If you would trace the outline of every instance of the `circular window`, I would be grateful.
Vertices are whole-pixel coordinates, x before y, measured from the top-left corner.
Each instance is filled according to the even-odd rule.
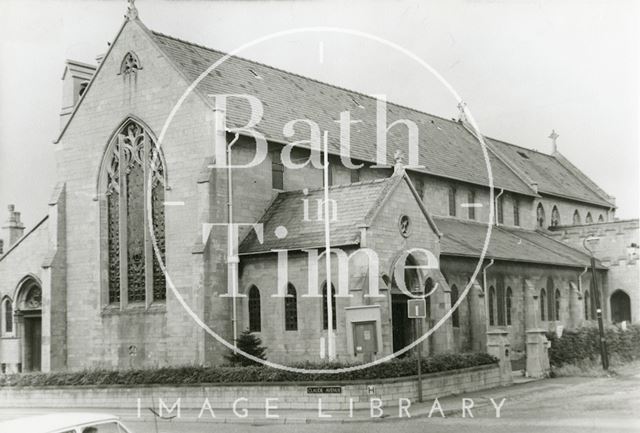
[[[399,230],[402,236],[404,237],[408,237],[410,233],[410,218],[406,215],[402,215],[399,220]]]

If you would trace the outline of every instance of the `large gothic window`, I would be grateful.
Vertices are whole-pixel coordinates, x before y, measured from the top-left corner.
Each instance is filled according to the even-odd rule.
[[[148,132],[140,125],[133,121],[128,121],[118,132],[109,147],[106,162],[106,191],[108,274],[108,303],[113,304],[142,303],[156,301],[164,301],[166,297],[166,280],[156,256],[146,218],[149,202],[151,206],[152,225],[154,237],[163,262],[165,258],[165,230],[164,197],[165,186],[164,167],[159,150]]]
[[[547,317],[545,312],[546,304],[546,293],[545,289],[541,289],[539,302],[540,312],[540,317],[541,321],[546,321]]]

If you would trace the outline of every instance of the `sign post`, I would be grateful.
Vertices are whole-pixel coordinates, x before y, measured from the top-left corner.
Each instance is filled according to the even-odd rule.
[[[411,299],[407,301],[408,311],[408,318],[414,319],[416,338],[419,338],[422,334],[422,321],[426,316],[426,301],[423,297],[418,299]],[[416,344],[417,356],[418,389],[418,401],[423,402],[421,365],[422,357],[420,344]]]

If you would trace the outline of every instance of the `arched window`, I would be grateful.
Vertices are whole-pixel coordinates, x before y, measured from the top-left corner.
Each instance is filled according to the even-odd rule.
[[[545,228],[546,220],[544,207],[543,207],[542,203],[539,203],[536,210],[536,218],[537,224],[539,228]]]
[[[502,276],[498,276],[497,281],[497,301],[496,305],[497,309],[497,323],[500,327],[505,325],[505,296],[504,279]]]
[[[581,224],[581,220],[580,215],[578,210],[577,209],[574,211],[573,218],[573,225],[579,225]]]
[[[555,320],[558,321],[560,320],[560,301],[561,295],[559,289],[556,289],[555,292],[555,312],[554,310],[555,316]]]
[[[585,320],[590,320],[590,291],[586,290],[584,294],[584,316]]]
[[[504,222],[504,217],[503,206],[504,202],[503,200],[503,196],[499,196],[496,200],[496,220],[498,224],[503,224]]]
[[[511,287],[507,287],[506,298],[506,325],[511,325],[512,323],[512,307],[513,295]]]
[[[546,294],[545,289],[541,289],[539,302],[540,314],[541,321],[543,321],[547,320],[547,317],[545,313],[546,309]]]
[[[297,293],[295,288],[292,284],[288,284],[287,290],[287,294],[284,300],[285,314],[285,330],[298,330],[297,300]]]
[[[593,222],[593,218],[590,212],[588,212],[585,219],[585,223],[588,224],[592,224]]]
[[[413,293],[420,291],[420,276],[418,272],[418,268],[419,264],[412,255],[409,255],[406,260],[404,270],[404,280],[406,289]]]
[[[555,303],[554,298],[555,294],[554,283],[552,278],[548,276],[546,287],[546,295],[548,296],[547,301],[547,320],[554,320],[555,316]]]
[[[470,190],[468,193],[468,205],[469,203],[468,212],[468,218],[472,220],[474,220],[476,215],[475,214],[475,203],[476,199],[474,190]]]
[[[456,216],[456,211],[457,207],[456,202],[456,189],[454,186],[450,186],[448,191],[449,213],[450,216]]]
[[[131,51],[126,53],[122,61],[120,71],[120,75],[127,75],[138,72],[138,70],[142,69],[139,60],[137,56],[134,52]]]
[[[459,295],[457,286],[455,284],[451,286],[451,306],[453,307],[458,300]],[[459,308],[456,308],[453,312],[451,318],[452,316],[452,326],[455,327],[459,327]]]
[[[248,301],[249,323],[249,332],[261,332],[261,307],[260,294],[259,289],[255,286],[251,286],[249,293]]]
[[[3,302],[2,311],[4,315],[4,333],[9,334],[13,333],[13,307],[11,299],[5,298]]]
[[[328,316],[327,293],[327,287],[326,282],[323,286],[322,293],[322,298],[323,320],[323,329],[328,329]],[[335,332],[336,328],[336,317],[337,313],[336,302],[336,295],[335,288],[332,283],[331,288],[331,294],[332,316],[332,328]]]
[[[495,324],[495,312],[496,308],[495,301],[495,290],[493,286],[492,285],[489,289],[489,324],[492,326],[496,325]]]
[[[159,148],[155,144],[150,134],[138,123],[130,120],[118,131],[108,149],[105,161],[106,181],[105,185],[107,225],[106,229],[108,265],[108,303],[120,303],[123,289],[128,303],[166,300],[166,280],[155,253],[152,243],[148,242],[146,230],[147,201],[146,194],[150,189],[151,212],[154,237],[163,262],[165,258],[165,216],[164,212],[165,188],[164,166]]]
[[[598,218],[598,223],[602,223],[604,222],[604,218],[602,214],[600,214]]]
[[[560,219],[560,215],[556,205],[555,207],[555,204],[552,210],[551,222],[551,226],[554,227],[558,226],[561,224]]]

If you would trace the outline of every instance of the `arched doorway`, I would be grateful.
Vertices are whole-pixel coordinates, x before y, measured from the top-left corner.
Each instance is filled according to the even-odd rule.
[[[415,331],[413,326],[413,322],[408,316],[408,307],[407,302],[410,298],[397,287],[395,275],[393,278],[391,292],[392,335],[393,341],[393,352],[397,352],[413,342],[415,338]],[[418,268],[418,264],[416,260],[413,256],[409,255],[406,259],[404,271],[404,280],[406,288],[413,293],[419,293],[422,289],[422,279]],[[406,356],[410,352],[406,352],[401,356]]]
[[[611,318],[614,323],[619,323],[624,321],[631,322],[631,305],[630,298],[624,291],[620,290],[616,290],[610,297],[611,313]]]
[[[22,370],[26,372],[33,371],[40,371],[41,367],[42,321],[42,290],[40,285],[34,278],[28,278],[22,282],[18,290],[17,299],[16,317],[20,326]]]

